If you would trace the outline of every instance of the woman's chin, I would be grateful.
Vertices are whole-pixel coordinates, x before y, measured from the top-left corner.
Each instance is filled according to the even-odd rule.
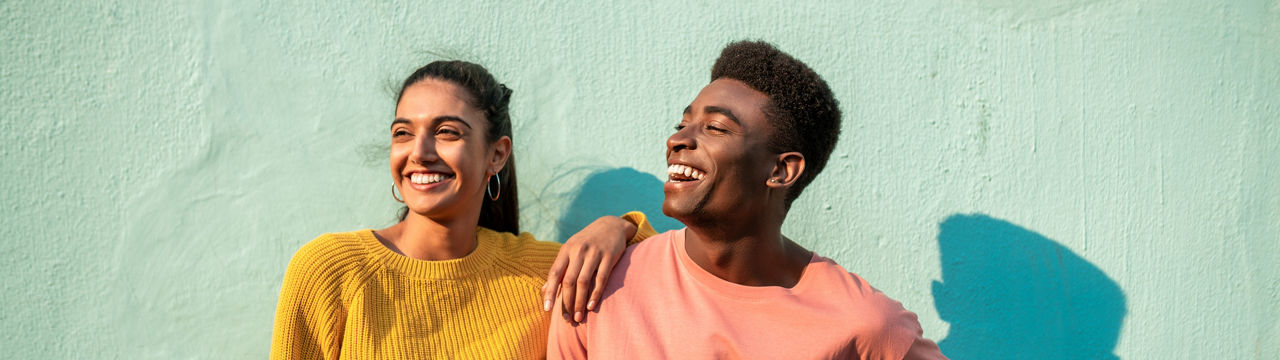
[[[447,217],[447,214],[452,212],[447,205],[437,202],[422,201],[416,203],[407,201],[406,205],[409,209],[409,214],[430,218],[438,218]]]
[[[414,198],[405,199],[410,214],[431,219],[439,222],[459,216],[468,212],[469,204],[462,200],[456,197],[442,197],[430,196],[432,197]],[[480,204],[473,205],[478,209]]]

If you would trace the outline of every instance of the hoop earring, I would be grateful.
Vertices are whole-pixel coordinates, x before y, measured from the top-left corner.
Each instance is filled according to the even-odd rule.
[[[496,193],[492,190],[494,189],[493,182],[487,182],[486,193],[490,200],[494,201],[498,200],[501,192],[501,188],[500,177],[496,174],[490,178],[495,180],[498,185],[495,187],[498,189]]]
[[[396,187],[393,183],[391,190],[393,197],[397,202],[404,203],[403,199],[397,197]]]

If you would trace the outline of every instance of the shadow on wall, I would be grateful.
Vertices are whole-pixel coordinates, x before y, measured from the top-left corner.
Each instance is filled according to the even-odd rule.
[[[634,210],[643,211],[655,229],[660,232],[684,227],[678,221],[662,215],[663,182],[653,175],[640,172],[632,168],[617,168],[597,171],[586,177],[567,210],[557,223],[557,239],[563,241],[601,216],[608,215],[620,215]]]
[[[942,319],[950,323],[949,336],[938,343],[943,352],[954,359],[1118,359],[1113,353],[1126,312],[1125,296],[1117,284],[1094,265],[1051,239],[1011,223],[979,214],[971,215],[956,214],[949,217],[940,224],[939,246],[941,253],[943,282],[933,282],[933,293],[938,312]]]

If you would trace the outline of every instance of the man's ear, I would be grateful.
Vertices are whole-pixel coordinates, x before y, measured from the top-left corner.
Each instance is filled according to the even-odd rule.
[[[489,167],[490,175],[496,175],[505,167],[511,153],[512,147],[512,142],[509,136],[503,136],[493,144],[493,149]]]
[[[777,156],[775,165],[770,175],[767,185],[771,187],[780,188],[788,188],[794,184],[802,175],[805,168],[805,160],[802,154],[798,152],[785,152]]]

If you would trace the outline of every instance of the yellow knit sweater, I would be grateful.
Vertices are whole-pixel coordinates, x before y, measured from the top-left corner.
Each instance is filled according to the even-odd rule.
[[[298,250],[288,266],[278,303],[271,349],[271,359],[530,359],[544,358],[550,313],[542,311],[540,289],[561,244],[534,240],[528,233],[516,235],[477,228],[477,249],[463,258],[443,261],[422,261],[399,255],[382,245],[369,230],[321,235]],[[633,212],[622,217],[638,225],[636,235],[629,244],[656,234],[641,213]]]

